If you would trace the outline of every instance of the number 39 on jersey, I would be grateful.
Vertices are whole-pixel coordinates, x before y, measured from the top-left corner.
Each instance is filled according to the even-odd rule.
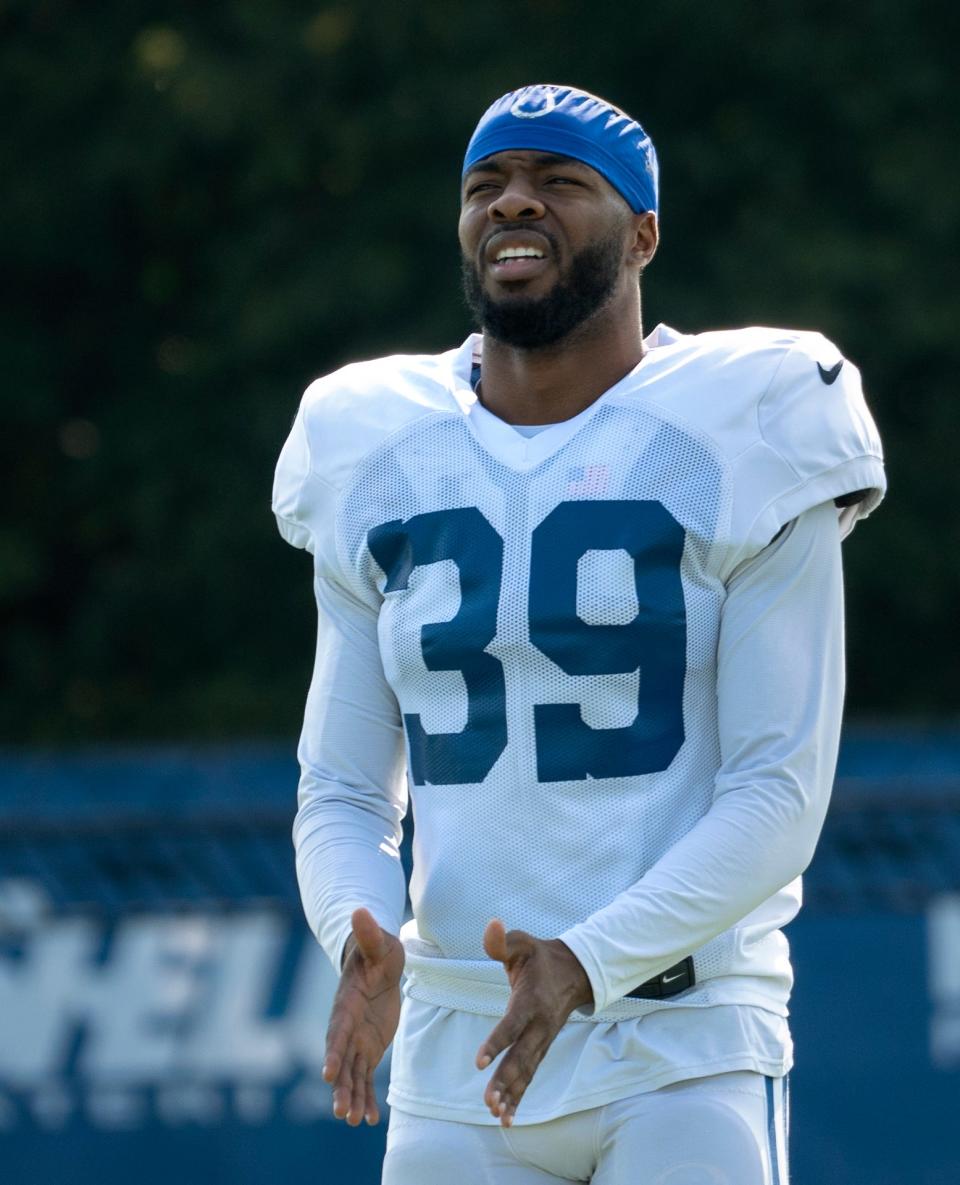
[[[683,698],[686,646],[686,613],[680,571],[685,531],[661,503],[649,500],[560,501],[532,531],[526,604],[529,644],[569,676],[606,676],[637,672],[639,685],[634,721],[620,728],[594,728],[584,721],[579,704],[546,702],[533,705],[537,777],[542,782],[637,776],[666,769],[684,741]],[[503,579],[504,539],[475,506],[421,513],[371,529],[367,537],[368,549],[385,575],[384,595],[403,593],[416,569],[447,560],[455,564],[460,584],[460,607],[449,621],[422,623],[419,640],[423,662],[429,672],[459,671],[468,696],[466,725],[460,732],[427,732],[418,713],[404,713],[414,784],[470,784],[484,781],[508,743],[507,674],[513,674],[487,649],[495,639]],[[629,562],[638,611],[624,624],[588,624],[577,612],[579,563],[592,552],[620,552]]]

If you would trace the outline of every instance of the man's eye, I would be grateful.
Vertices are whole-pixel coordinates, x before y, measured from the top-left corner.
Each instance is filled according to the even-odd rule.
[[[480,182],[469,187],[466,192],[466,197],[471,197],[480,192],[494,187],[494,182]]]
[[[548,177],[547,184],[577,185],[578,183],[575,179],[568,177],[558,176]]]

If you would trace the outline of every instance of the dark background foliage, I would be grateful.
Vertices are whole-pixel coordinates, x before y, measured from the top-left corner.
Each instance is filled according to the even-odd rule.
[[[0,209],[3,515],[0,521],[0,740],[61,743],[91,738],[271,736],[296,732],[312,659],[313,613],[308,562],[277,537],[268,508],[272,469],[305,383],[351,358],[450,347],[470,328],[459,298],[455,225],[460,155],[480,111],[503,91],[530,81],[571,82],[603,94],[641,119],[657,143],[662,165],[662,249],[645,282],[646,320],[693,330],[754,322],[821,328],[860,366],[889,451],[890,501],[847,545],[851,711],[856,714],[954,715],[960,528],[955,510],[959,296],[955,276],[960,197],[956,168],[958,8],[944,3],[669,2],[658,6],[564,0],[318,4],[292,0],[223,2],[0,2],[0,151],[5,166]]]

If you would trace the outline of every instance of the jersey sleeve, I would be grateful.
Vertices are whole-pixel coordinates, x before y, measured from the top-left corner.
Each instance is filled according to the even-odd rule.
[[[712,806],[687,834],[662,855],[642,878],[607,905],[559,936],[579,959],[592,984],[595,1011],[602,1011],[640,984],[695,952],[748,915],[801,874],[812,857],[828,805],[838,749],[844,678],[840,533],[834,507],[829,502],[802,515],[774,544],[741,568],[730,583],[722,615],[718,654],[718,711],[722,764],[716,777]]]
[[[341,568],[336,548],[337,479],[346,462],[328,416],[322,412],[324,398],[338,389],[336,378],[319,380],[307,390],[277,464],[271,502],[282,537],[314,555],[314,586],[318,612],[317,650],[298,751],[301,772],[293,833],[298,883],[308,923],[338,972],[354,909],[365,906],[384,929],[398,934],[403,916],[406,884],[399,857],[402,821],[407,804],[401,723],[397,703],[384,675],[378,641],[376,607],[362,601]]]
[[[766,546],[786,524],[813,507],[833,501],[840,511],[841,536],[848,534],[858,520],[870,514],[882,500],[886,487],[880,438],[863,395],[859,370],[819,333],[798,333],[780,361],[756,408],[760,446],[747,450],[736,459],[734,518],[739,521],[738,534],[745,544],[740,559],[747,558]]]

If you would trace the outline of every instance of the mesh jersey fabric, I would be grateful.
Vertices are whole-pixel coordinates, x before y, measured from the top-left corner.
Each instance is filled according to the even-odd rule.
[[[837,515],[829,503],[804,513],[728,582],[718,646],[718,702],[724,704],[722,728],[741,789],[723,794],[707,816],[633,889],[590,920],[602,926],[602,936],[577,947],[598,999],[619,994],[608,982],[647,943],[658,958],[673,944],[689,950],[701,945],[691,933],[706,914],[713,934],[725,928],[716,919],[717,903],[732,920],[746,916],[742,895],[767,896],[757,882],[784,883],[788,869],[807,862],[802,850],[816,834],[830,782],[808,766],[811,752],[828,772],[835,758],[843,687],[841,563]],[[297,820],[298,867],[307,916],[328,949],[337,950],[338,918],[345,902],[363,902],[390,931],[398,930],[402,884],[397,861],[386,857],[381,817],[362,811],[370,821],[365,846],[354,839],[361,799],[348,811],[347,768],[358,783],[375,784],[378,765],[372,715],[364,716],[361,747],[351,737],[358,702],[377,708],[369,694],[373,664],[358,664],[353,629],[365,634],[370,628],[359,608],[342,597],[324,601],[318,636],[318,665],[310,688],[329,708],[321,715],[309,702],[304,728],[305,799]],[[790,1043],[786,1020],[768,1007],[729,1004],[686,1008],[680,994],[655,1011],[611,1024],[567,1023],[557,1035],[525,1095],[517,1123],[536,1122],[701,1075],[743,1070],[778,1076],[790,1069]],[[390,1069],[389,1104],[415,1113],[476,1123],[496,1122],[482,1103],[472,1055],[489,1033],[491,1017],[431,1004],[406,996]],[[802,774],[810,799],[798,821],[784,816],[785,798],[765,767]],[[675,894],[671,907],[652,881],[668,865],[675,881],[691,886],[686,900]],[[340,784],[321,793],[314,772],[320,755],[337,769]],[[790,737],[791,750],[785,759],[769,722]],[[375,626],[361,653],[379,655]],[[334,738],[355,756],[349,768],[331,742]],[[735,843],[723,831],[734,803]],[[759,764],[765,775],[752,786],[749,765]],[[738,938],[749,944],[752,926],[740,924]],[[750,763],[738,752],[741,744],[749,746]],[[385,719],[383,731],[388,738],[394,726]]]
[[[660,329],[641,365],[577,418],[528,440],[510,430],[511,442],[482,429],[468,380],[475,339],[447,355],[356,364],[310,388],[278,467],[274,504],[283,535],[314,553],[317,578],[375,618],[381,664],[405,725],[417,830],[411,897],[416,921],[404,930],[410,995],[440,1006],[495,1015],[507,1002],[504,972],[484,958],[479,938],[490,916],[544,936],[575,936],[646,876],[715,806],[722,757],[718,725],[716,654],[727,583],[785,524],[811,507],[853,490],[869,490],[865,500],[844,512],[846,528],[874,508],[885,488],[879,444],[852,365],[845,362],[838,383],[826,385],[816,364],[833,365],[837,350],[818,335],[754,329],[688,337]],[[746,1002],[784,1011],[791,978],[781,927],[799,908],[799,886],[791,882],[694,951],[698,985],[681,996],[684,1007]],[[634,1000],[592,968],[599,1021],[635,1017],[670,1002]],[[344,789],[336,770],[307,763],[301,785],[301,836],[308,832],[317,785]],[[387,847],[403,807],[402,792],[382,786]],[[342,915],[324,942],[336,962],[347,932]],[[660,960],[636,961],[638,971],[656,973],[672,964],[673,949]]]

